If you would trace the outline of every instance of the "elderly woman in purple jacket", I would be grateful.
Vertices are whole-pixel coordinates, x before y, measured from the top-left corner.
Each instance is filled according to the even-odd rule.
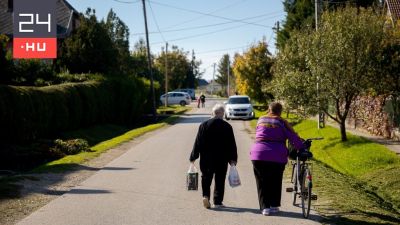
[[[286,140],[289,140],[297,150],[303,148],[303,143],[299,137],[288,122],[280,117],[282,112],[282,104],[275,102],[269,105],[269,109],[267,115],[259,118],[256,130],[256,140],[251,149],[250,156],[253,166],[257,187],[259,203],[262,214],[267,216],[273,213],[279,212],[279,208],[281,200],[282,179],[285,166],[288,161],[288,150],[286,146]]]

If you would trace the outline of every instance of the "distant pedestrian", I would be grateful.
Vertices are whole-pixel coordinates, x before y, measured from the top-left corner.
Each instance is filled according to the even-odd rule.
[[[200,107],[201,100],[200,97],[198,97],[197,102],[197,108],[201,108]]]
[[[237,159],[237,149],[234,135],[232,127],[230,124],[223,120],[224,112],[224,105],[218,104],[213,107],[212,112],[213,117],[200,125],[194,145],[189,159],[191,163],[200,157],[200,168],[202,175],[201,180],[203,199],[203,206],[207,209],[211,207],[210,202],[210,187],[214,176],[214,190],[213,199],[214,207],[218,208],[223,206],[224,190],[228,163],[232,165],[236,165]]]
[[[201,99],[202,108],[206,107],[205,106],[205,100],[206,98],[204,94],[202,93],[201,92],[200,101]]]
[[[259,205],[263,215],[267,215],[278,212],[281,204],[281,195],[283,171],[288,160],[288,150],[286,146],[286,141],[288,138],[297,150],[303,148],[303,143],[299,137],[288,122],[281,117],[282,109],[282,104],[274,102],[270,104],[267,115],[259,118],[256,129],[256,140],[254,145],[252,146],[250,156],[253,164],[253,168],[257,186]]]

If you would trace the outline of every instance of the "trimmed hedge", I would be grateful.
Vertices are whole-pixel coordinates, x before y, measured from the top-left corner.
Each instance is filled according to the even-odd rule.
[[[115,78],[102,81],[91,81],[82,83],[64,84],[46,87],[32,87],[0,86],[0,140],[9,142],[17,142],[34,140],[41,137],[47,137],[64,131],[76,129],[100,123],[112,123],[128,125],[133,123],[146,110],[145,106],[149,95],[149,83],[147,80],[135,78]]]

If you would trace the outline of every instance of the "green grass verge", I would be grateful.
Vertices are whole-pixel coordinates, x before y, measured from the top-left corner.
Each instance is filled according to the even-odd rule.
[[[180,117],[176,115],[173,115],[157,123],[134,129],[131,130],[123,134],[108,140],[99,143],[91,147],[91,151],[87,152],[82,152],[78,154],[74,155],[70,155],[54,161],[47,163],[36,168],[32,171],[33,173],[46,172],[62,172],[93,158],[97,157],[102,153],[109,149],[117,146],[132,139],[142,135],[148,132],[153,131],[162,127],[168,124],[171,124]],[[95,135],[95,130],[94,133],[89,136]]]
[[[160,114],[179,114],[184,112],[188,110],[190,108],[186,106],[175,105],[171,105],[167,107],[163,106],[161,106],[157,109],[157,113]]]
[[[328,126],[323,129],[317,130],[317,122],[309,120],[300,120],[291,115],[288,120],[294,124],[294,128],[301,137],[305,138],[322,136],[325,139],[321,141],[313,141],[312,150],[315,160],[313,166],[314,176],[314,190],[318,195],[319,199],[314,205],[320,214],[325,216],[328,223],[333,222],[339,224],[400,224],[400,180],[398,177],[400,173],[400,158],[384,146],[354,135],[348,133],[348,141],[344,143],[341,142],[339,129]],[[250,126],[256,127],[256,120],[252,120]],[[263,114],[256,111],[256,116]]]
[[[327,165],[337,171],[348,176],[355,178],[364,185],[366,191],[376,194],[381,200],[381,205],[389,209],[395,210],[400,214],[400,180],[398,176],[400,173],[400,158],[393,152],[389,150],[383,145],[375,143],[364,138],[352,135],[348,133],[348,142],[341,142],[339,130],[330,126],[320,130],[316,129],[318,122],[305,120],[293,127],[304,138],[320,136],[324,137],[324,141],[313,141],[312,151],[315,159]]]

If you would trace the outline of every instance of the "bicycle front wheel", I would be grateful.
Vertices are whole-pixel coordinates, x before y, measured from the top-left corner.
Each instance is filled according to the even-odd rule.
[[[302,181],[301,190],[301,199],[302,211],[304,218],[308,218],[310,211],[311,204],[312,184],[312,179],[310,170],[308,168],[304,168],[304,169],[302,172],[301,183]]]
[[[293,189],[292,194],[293,200],[292,204],[295,205],[296,205],[296,200],[298,192],[298,179],[297,181],[298,177],[297,175],[298,173],[297,164],[295,164],[293,165],[292,174],[292,179]]]

